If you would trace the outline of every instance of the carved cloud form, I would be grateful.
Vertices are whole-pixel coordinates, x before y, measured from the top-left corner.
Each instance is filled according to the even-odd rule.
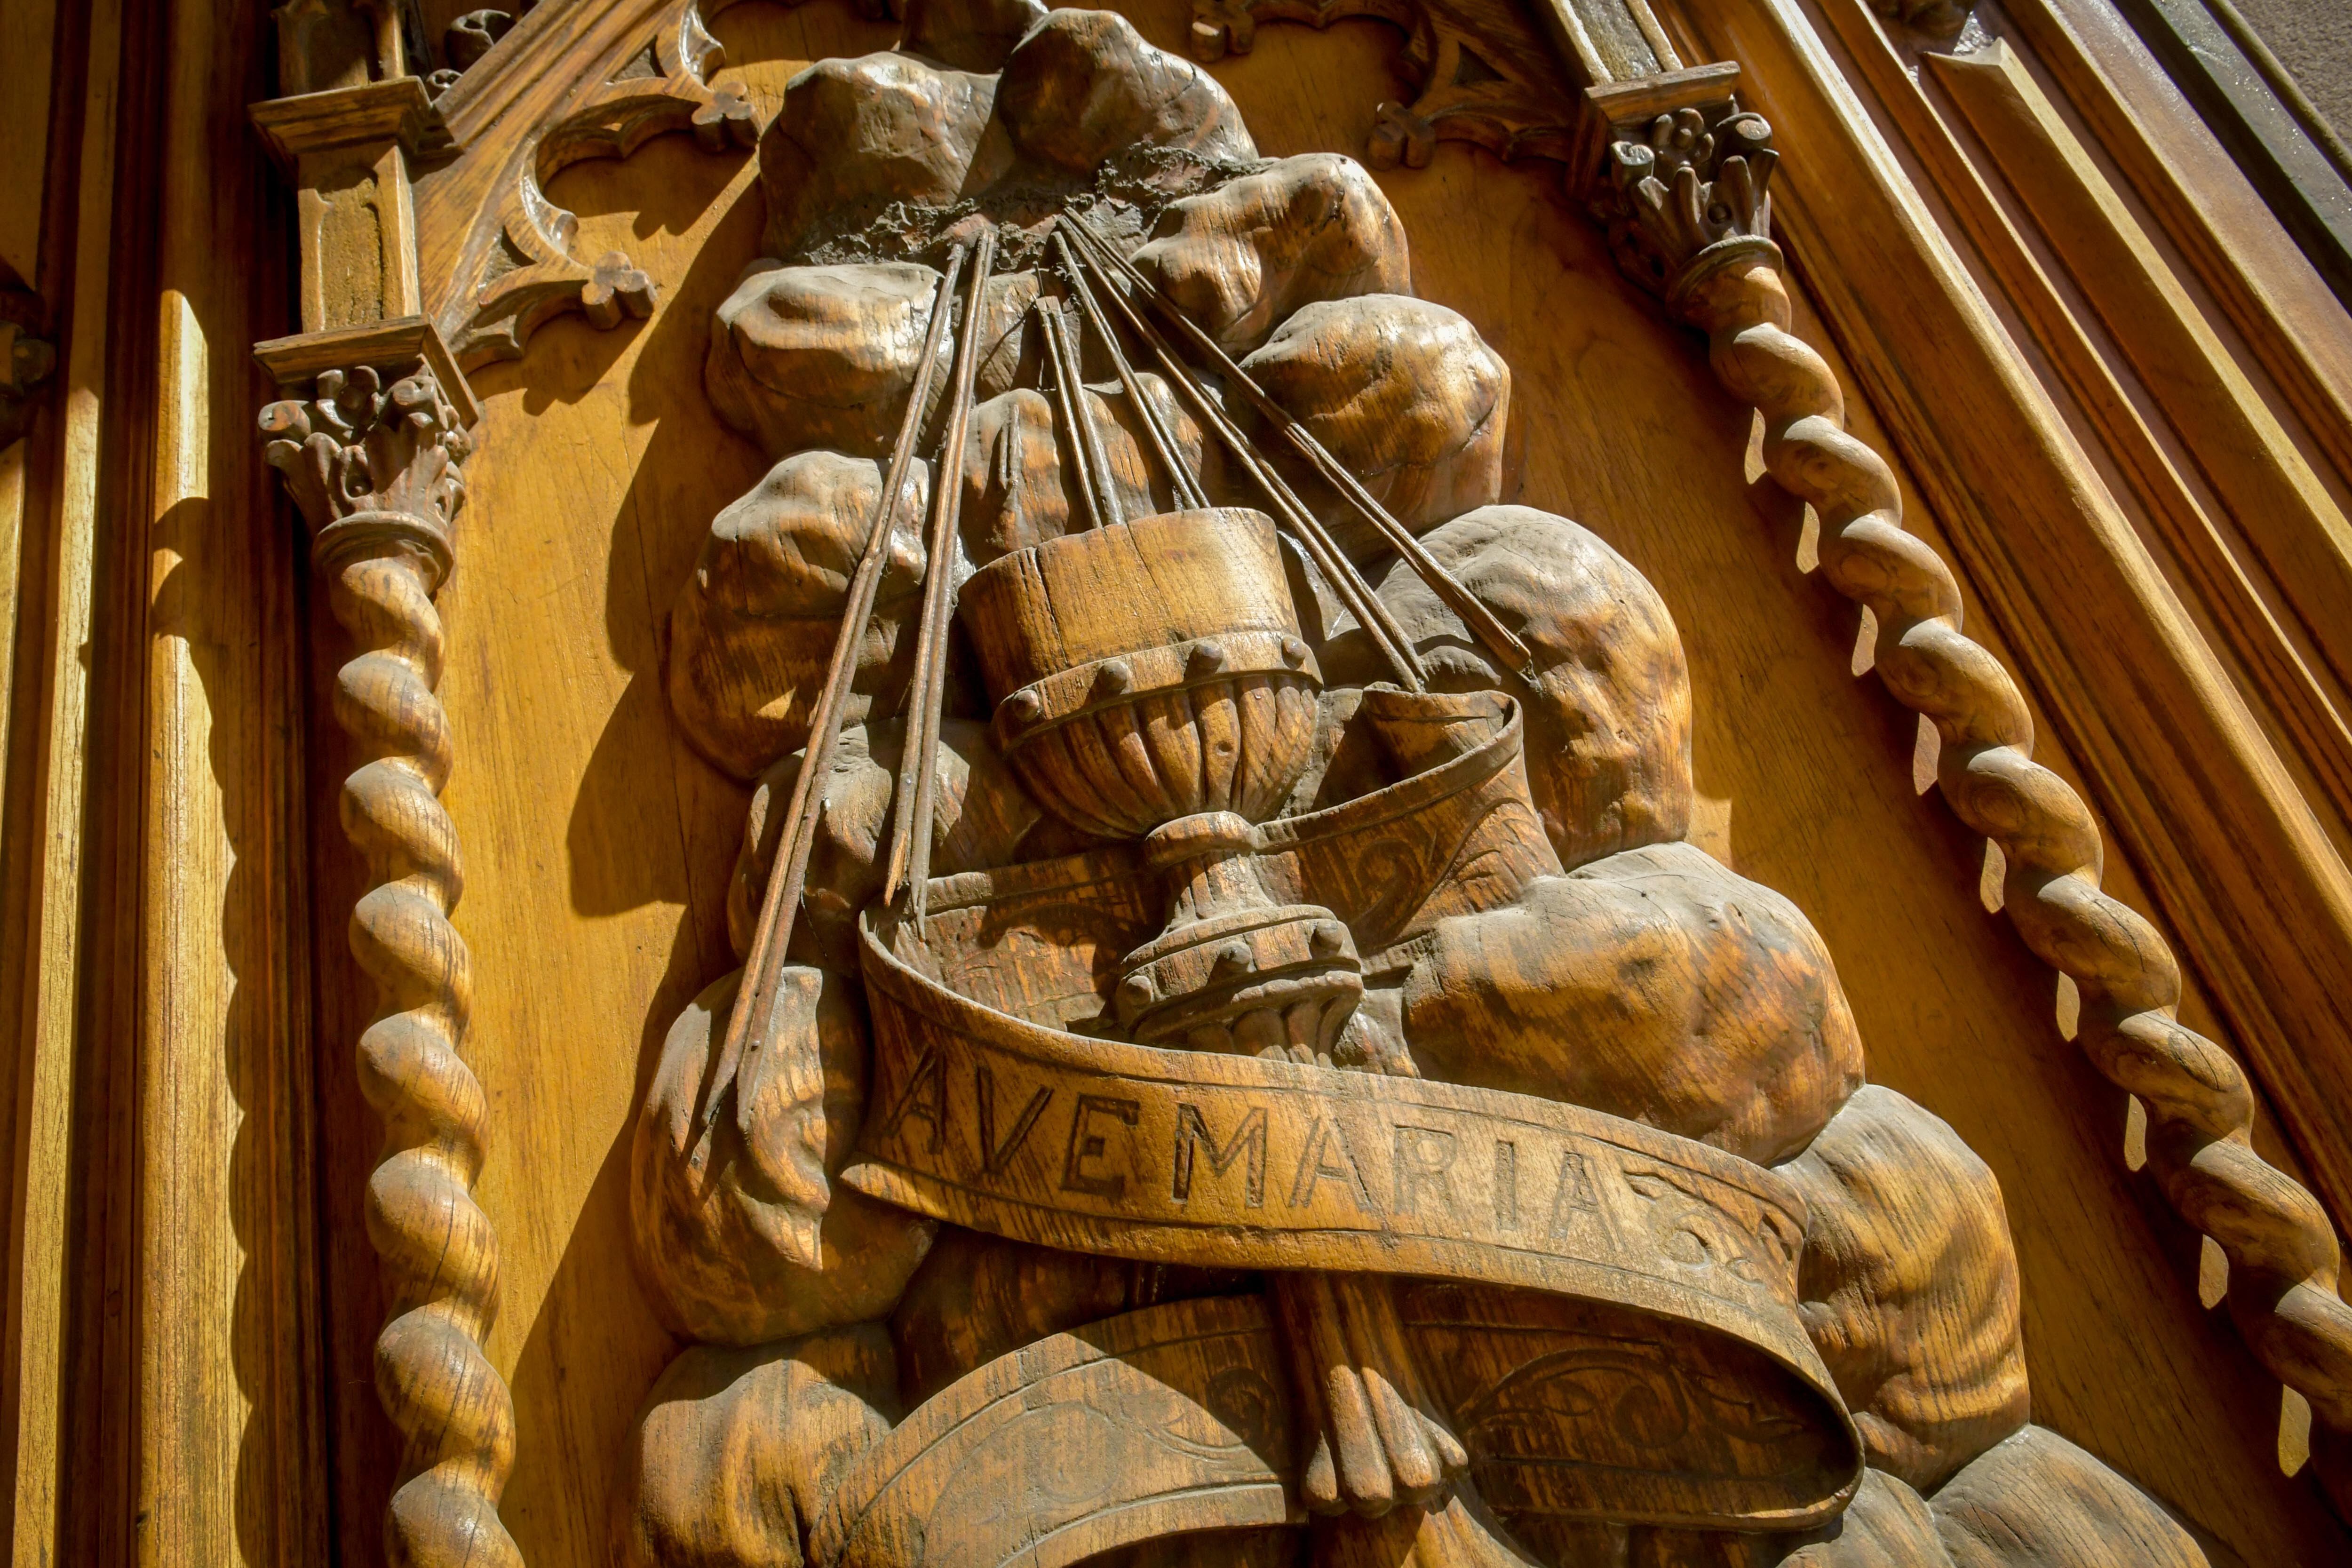
[[[1328,153],[1262,161],[1224,89],[1192,62],[1150,46],[1117,15],[1036,10],[1015,0],[961,0],[911,11],[908,51],[818,62],[793,79],[760,152],[771,264],[752,269],[715,313],[704,380],[718,415],[780,464],[819,452],[884,457],[919,373],[945,246],[996,223],[1013,265],[989,283],[961,535],[965,570],[1083,524],[1051,400],[1039,395],[1036,317],[1045,224],[1076,195],[1095,202],[1094,218],[1234,352],[1253,352],[1248,367],[1414,532],[1500,497],[1509,370],[1458,313],[1410,298],[1409,250],[1401,223],[1376,182],[1354,161]],[[687,733],[705,754],[744,779],[800,742],[824,666],[819,620],[839,602],[760,610],[714,598],[707,570],[688,584],[674,616],[670,687]],[[1139,512],[1174,504],[1098,344],[1088,344],[1085,373],[1114,489]],[[1141,381],[1213,502],[1255,502],[1227,486],[1221,452],[1148,369]],[[864,521],[845,500],[841,508],[763,512],[778,537],[814,528],[832,551]],[[1386,551],[1318,481],[1301,489],[1360,561]],[[869,658],[886,661],[898,638],[887,585]],[[949,377],[935,368],[934,404]]]

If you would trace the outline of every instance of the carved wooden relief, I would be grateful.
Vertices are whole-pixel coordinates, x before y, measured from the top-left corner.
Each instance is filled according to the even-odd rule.
[[[1329,153],[1266,160],[1217,81],[1108,13],[949,0],[908,14],[910,51],[823,60],[794,78],[758,146],[766,253],[714,313],[703,379],[711,407],[773,465],[714,521],[672,616],[660,682],[682,733],[754,793],[727,915],[738,959],[675,1021],[644,1097],[629,1164],[637,1260],[686,1351],[652,1390],[625,1466],[614,1548],[624,1563],[2203,1563],[2200,1543],[2128,1480],[2030,1418],[2016,1257],[1992,1173],[1935,1114],[1864,1079],[1864,1047],[1826,945],[1795,906],[1692,844],[1691,683],[1675,622],[1649,582],[1595,532],[1502,496],[1512,368],[1462,314],[1412,294],[1411,236],[1360,166]],[[2280,1290],[2249,1337],[2289,1381],[2336,1352],[2315,1281],[2335,1266],[2245,1142],[2229,1063],[2171,1019],[2162,949],[2095,890],[2096,844],[2071,792],[2024,759],[2007,676],[1957,628],[1949,574],[1898,526],[1884,464],[1842,429],[1835,384],[1791,336],[1768,240],[1769,129],[1730,104],[1724,73],[1682,73],[1685,100],[1562,126],[1552,157],[1590,153],[1619,257],[1713,338],[1717,372],[1764,411],[1772,471],[1820,508],[1831,580],[1875,609],[1889,685],[1943,726],[1948,793],[2006,851],[2011,918],[2082,988],[2084,1047],[2151,1105],[2168,1193]],[[1468,23],[1444,33],[1458,103],[1479,97]],[[1245,43],[1250,6],[1223,5],[1193,34],[1204,49]]]

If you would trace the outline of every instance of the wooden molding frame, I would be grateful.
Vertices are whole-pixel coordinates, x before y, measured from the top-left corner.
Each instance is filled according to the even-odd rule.
[[[1748,63],[1757,81],[1751,101],[1772,121],[1780,145],[1803,148],[1802,172],[1783,184],[1780,213],[1813,295],[1930,499],[2115,825],[2224,1008],[2319,1185],[2340,1215],[2352,1196],[2345,975],[2352,974],[2352,880],[2315,813],[1995,314],[1984,294],[1803,16],[1785,0],[1761,7],[1692,4],[1685,17],[1712,47]],[[1906,372],[1931,342],[1939,382],[1932,403]],[[1834,189],[1835,206],[1813,206],[1807,192]]]
[[[2288,245],[2256,242],[2266,232],[2285,237],[2270,208],[2116,11],[2095,0],[2010,0],[2008,17],[2159,227],[2298,416],[2304,435],[2324,452],[2338,476],[2352,476],[2352,321],[2319,272]]]
[[[2352,309],[2352,168],[2344,147],[2230,0],[2115,0],[2262,193],[2347,309]]]
[[[2014,346],[1961,257],[1920,203],[1906,217],[1944,290],[1972,300],[1973,336],[2015,392],[1988,381],[1963,420],[1922,402],[1901,370],[1914,318],[1888,312],[1896,300],[1928,298],[1919,271],[1874,287],[1846,263],[1854,231],[1883,221],[1845,200],[1835,220],[1815,219],[1798,194],[1782,205],[1799,258],[1823,258],[1808,274],[1832,327],[1945,517],[1977,584],[1999,610],[2037,687],[2263,1078],[2335,1214],[2352,1214],[2352,1176],[2340,1112],[2352,1071],[2342,979],[2352,973],[2352,883],[2341,858],[2343,721],[2337,683],[2316,653],[2307,658],[2214,531],[2216,521],[2100,356],[2034,257],[1977,171],[1856,0],[1832,0],[1827,9],[1863,79],[1873,85],[1997,290],[2019,314],[2124,473],[2162,541],[2183,563],[2205,614],[2253,677],[2253,696],[2279,712],[2286,738],[2324,788],[2305,793],[2221,658]],[[2187,311],[2187,301],[2116,219],[2120,207],[2078,180],[2074,189],[2125,252],[2153,295],[2139,301],[2148,331],[2169,329],[2194,341],[2153,371],[2170,384],[2202,374],[2209,395],[2237,400],[2207,409],[2184,439],[2228,485],[2295,484],[2310,523],[2294,545],[2324,552],[2304,593],[2340,579],[2341,516],[2332,497]],[[2017,452],[2031,431],[2053,466],[2013,490],[1971,481],[1969,468]],[[2053,593],[2101,557],[2142,587],[2115,600]],[[1930,77],[1974,82],[1984,66],[1930,64]],[[2232,407],[2244,412],[2247,439],[2212,428]],[[2115,623],[2116,605],[2141,605],[2126,628]],[[2113,291],[2122,279],[2105,271],[2095,287]],[[2293,942],[2252,934],[2294,930]],[[2009,424],[1986,419],[2007,403]]]
[[[2143,451],[2149,514],[2174,556],[2193,573],[2222,637],[2250,668],[2259,668],[2296,749],[2335,800],[2352,800],[2352,733],[2342,710],[2352,652],[2352,523],[2168,267],[2151,240],[2013,51],[2000,41],[1967,56],[1927,54],[1926,67],[1959,109],[2100,318],[2171,428],[2180,433],[2211,507],[2203,506],[2171,464],[2104,366],[2070,391],[2095,419],[2114,412],[2112,447]],[[2011,296],[2055,298],[2021,277]],[[2240,555],[2266,579],[2255,585]]]

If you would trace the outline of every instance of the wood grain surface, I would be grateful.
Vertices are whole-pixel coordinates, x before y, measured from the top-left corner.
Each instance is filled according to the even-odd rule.
[[[314,1061],[301,859],[303,669],[297,648],[268,634],[292,624],[301,568],[276,482],[241,431],[270,385],[247,345],[284,327],[286,271],[275,257],[247,268],[219,266],[266,210],[268,173],[207,132],[220,101],[257,90],[266,17],[209,0],[175,10],[163,45],[161,200],[153,244],[158,319],[132,329],[154,367],[154,426],[143,513],[143,736],[138,959],[137,1146],[152,1153],[139,1163],[134,1464],[125,1468],[145,1560],[280,1565],[314,1561],[327,1550],[328,1497],[310,1480],[325,1468],[314,1195]]]
[[[92,782],[90,746],[105,722],[94,713],[94,673],[86,658],[98,621],[102,425],[110,329],[109,286],[119,262],[102,209],[117,175],[118,144],[111,120],[121,91],[122,6],[110,2],[92,8],[83,111],[101,131],[79,139],[72,162],[56,159],[49,177],[70,180],[82,204],[70,246],[51,239],[69,260],[76,287],[65,383],[86,390],[55,416],[58,458],[26,534],[24,636],[10,651],[24,706],[11,710],[12,784],[28,796],[17,843],[38,846],[37,864],[11,871],[0,959],[15,1045],[12,1114],[13,1223],[7,1356],[12,1383],[12,1549],[21,1555],[52,1549],[66,1521],[59,1479],[70,1447],[71,1324],[77,1236],[68,1210],[75,1120],[77,974],[86,933],[85,873],[93,858],[86,815]],[[20,742],[16,714],[32,719]]]
[[[1874,1078],[1948,1121],[1999,1180],[2020,1258],[2022,1336],[2036,1421],[2097,1454],[2257,1563],[2337,1561],[2346,1540],[2309,1491],[2269,1466],[2276,1394],[2225,1326],[2196,1307],[2197,1242],[2121,1164],[2125,1104],[2060,1038],[2049,977],[1975,893],[1983,847],[1913,786],[1917,726],[1874,682],[1858,679],[1855,611],[1809,574],[1801,508],[1743,462],[1750,416],[1715,386],[1696,342],[1618,277],[1600,233],[1559,195],[1552,165],[1516,169],[1450,142],[1426,166],[1376,175],[1411,237],[1414,291],[1463,315],[1512,369],[1503,496],[1577,519],[1626,555],[1664,596],[1690,658],[1700,841],[1805,913],[1835,956]],[[525,359],[476,374],[483,406],[457,574],[439,598],[451,653],[441,688],[461,760],[444,798],[467,848],[467,893],[456,919],[474,954],[472,1053],[498,1131],[478,1191],[504,1247],[505,1307],[488,1349],[516,1393],[519,1447],[503,1516],[534,1568],[582,1568],[606,1561],[609,1503],[647,1392],[678,1349],[635,1278],[626,1194],[630,1129],[667,1027],[691,997],[733,964],[724,913],[749,793],[688,750],[661,696],[661,626],[714,515],[767,471],[766,457],[721,426],[701,390],[709,318],[757,250],[763,218],[750,157],[663,137],[624,163],[578,163],[550,192],[582,216],[581,254],[625,247],[662,294],[652,319],[600,333],[574,317],[541,327]],[[345,1061],[323,1058],[321,1159],[339,1543],[348,1561],[371,1561],[392,1463],[369,1361],[381,1306],[359,1205],[376,1139]],[[1276,26],[1215,68],[1269,156],[1361,147],[1398,35],[1377,23],[1345,23],[1324,34]],[[799,62],[887,47],[896,32],[828,1],[794,9],[742,5],[715,28],[763,120]],[[342,973],[342,919],[358,884],[331,825],[338,753],[322,665],[314,684],[314,913],[320,973]],[[321,986],[319,1036],[348,1040],[366,1019],[362,987]],[[1190,10],[1162,0],[1130,12],[1149,39],[1181,50]],[[1941,548],[1937,518],[1898,468],[1910,528]],[[1889,447],[1834,353],[1856,435]],[[1795,331],[1819,347],[1830,341],[1801,296]],[[2109,888],[2145,910],[2128,869],[2111,860]],[[1970,591],[1969,629],[2007,657]],[[2071,780],[2076,771],[2047,739],[2037,757]],[[2256,1147],[2288,1164],[2264,1118]]]

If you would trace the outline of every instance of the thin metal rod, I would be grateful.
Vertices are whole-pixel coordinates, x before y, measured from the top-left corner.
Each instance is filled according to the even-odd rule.
[[[938,287],[924,347],[856,567],[853,573],[825,681],[812,716],[809,738],[784,816],[783,830],[770,874],[745,970],[730,1018],[704,1118],[706,1126],[715,1116],[719,1099],[716,1086],[725,1083],[740,1064],[748,1041],[764,1042],[772,1027],[775,1001],[824,803],[824,784],[831,775],[862,643],[883,574],[901,493],[922,422],[966,250],[960,243],[953,247]]]
[[[1127,401],[1137,412],[1159,462],[1168,476],[1178,509],[1201,509],[1210,504],[1198,478],[1182,464],[1180,449],[1154,405],[1148,399],[1115,331],[1104,313],[1057,224],[1049,239],[1070,292],[1077,299],[1086,320],[1107,348]]]
[[[1101,484],[1095,462],[1099,451],[1088,438],[1092,430],[1084,424],[1083,392],[1071,367],[1059,312],[1042,295],[1034,306],[1045,344],[1045,355],[1054,379],[1055,403],[1060,415],[1060,441],[1066,444],[1070,469],[1075,472],[1089,528],[1098,530],[1108,521],[1121,521],[1114,503],[1107,506],[1108,489]]]
[[[1194,372],[1176,356],[1172,348],[1127,297],[1124,286],[1105,270],[1094,249],[1104,243],[1081,226],[1079,256],[1130,329],[1150,347],[1170,382],[1184,394],[1202,423],[1217,435],[1269,500],[1277,519],[1297,537],[1350,614],[1364,627],[1409,689],[1422,690],[1427,675],[1399,624],[1358,568],[1330,537],[1322,521],[1305,504],[1217,401],[1208,395]]]
[[[1083,447],[1087,452],[1101,500],[1101,512],[1106,521],[1116,524],[1125,520],[1099,423],[1094,416],[1083,378],[1082,342],[1077,328],[1064,324],[1058,309],[1053,311],[1056,326],[1053,336],[1057,343],[1066,378],[1074,420]]]
[[[1273,423],[1307,460],[1415,571],[1505,667],[1532,683],[1536,679],[1531,653],[1523,642],[1455,578],[1303,426],[1267,394],[1149,278],[1094,233],[1082,217],[1070,214],[1074,226],[1110,258],[1229,383],[1242,392],[1262,416]]]
[[[978,241],[958,344],[948,422],[934,477],[931,531],[927,543],[925,597],[898,783],[890,859],[883,897],[887,905],[905,888],[911,889],[910,907],[919,920],[924,914],[935,809],[936,776],[950,629],[955,603],[954,564],[963,489],[962,472],[982,330],[982,305],[997,245],[992,226]]]
[[[1082,243],[1077,252],[1122,318],[1152,352],[1169,380],[1192,406],[1198,418],[1221,440],[1267,498],[1277,521],[1298,539],[1343,604],[1366,631],[1407,689],[1417,691],[1426,689],[1426,672],[1391,612],[1317,519],[1204,389],[1159,331],[1139,314],[1118,283],[1108,276],[1085,240],[1094,238],[1081,228]]]

